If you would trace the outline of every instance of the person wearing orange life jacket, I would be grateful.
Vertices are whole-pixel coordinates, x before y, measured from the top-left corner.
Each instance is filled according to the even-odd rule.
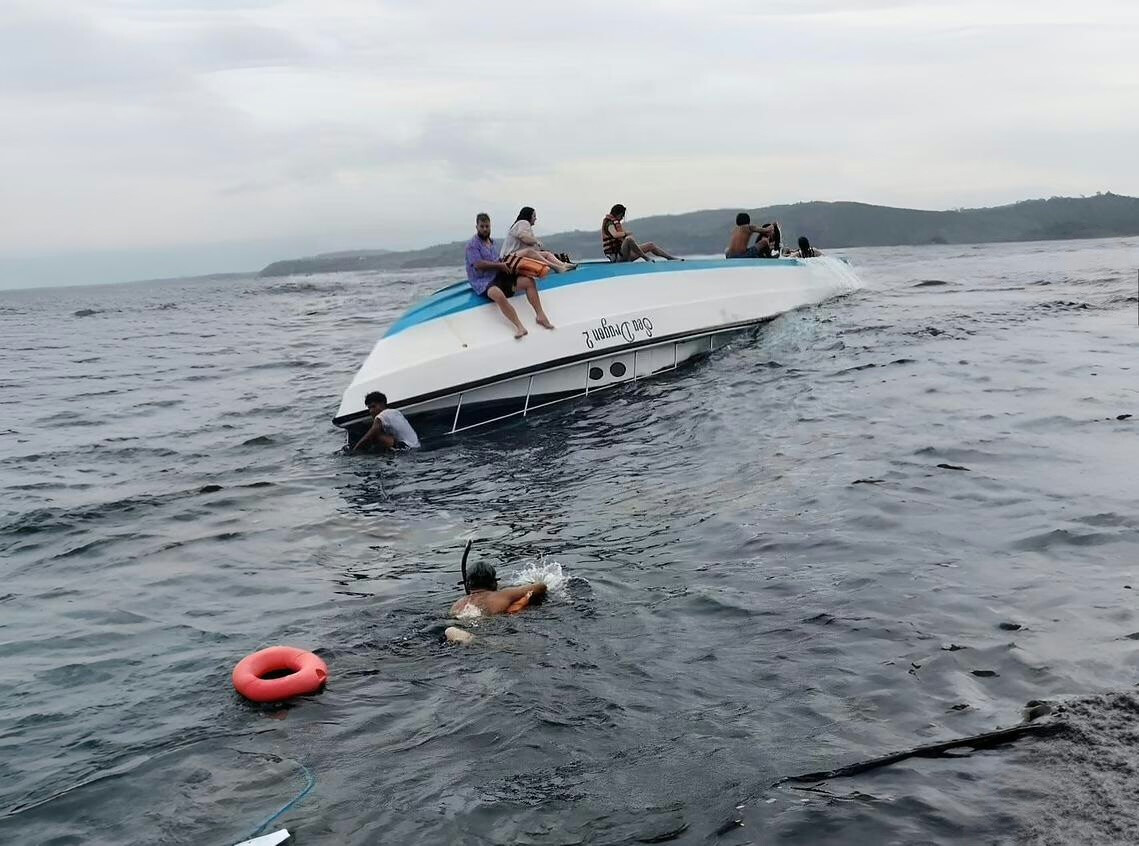
[[[603,252],[611,262],[631,262],[641,258],[651,262],[650,255],[656,255],[671,260],[682,260],[659,247],[652,242],[638,244],[629,232],[624,229],[622,223],[627,210],[623,204],[617,204],[612,207],[611,212],[604,217],[601,226],[601,236]]]

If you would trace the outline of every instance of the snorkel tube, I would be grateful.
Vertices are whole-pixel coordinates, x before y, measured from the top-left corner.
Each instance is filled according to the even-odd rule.
[[[471,592],[468,582],[467,569],[467,560],[473,544],[473,540],[468,539],[464,551],[462,558],[461,565],[462,582],[464,587],[465,592],[468,596]]]

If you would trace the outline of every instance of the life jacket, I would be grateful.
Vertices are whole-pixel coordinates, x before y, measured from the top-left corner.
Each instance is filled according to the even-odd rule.
[[[622,224],[613,214],[607,214],[603,219],[601,227],[601,234],[603,253],[607,256],[614,256],[618,254],[620,249],[620,244],[624,237],[624,232]],[[609,233],[609,226],[612,225],[619,236],[615,237]]]
[[[549,274],[550,267],[540,261],[512,253],[502,259],[514,276],[525,276],[533,278],[543,278]]]

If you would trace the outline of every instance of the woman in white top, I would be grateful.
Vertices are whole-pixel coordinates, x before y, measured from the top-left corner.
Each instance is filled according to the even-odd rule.
[[[501,256],[502,260],[511,255],[532,258],[547,264],[556,274],[575,269],[577,265],[560,261],[555,254],[545,249],[533,232],[533,225],[536,221],[536,213],[532,207],[523,207],[504,239]]]

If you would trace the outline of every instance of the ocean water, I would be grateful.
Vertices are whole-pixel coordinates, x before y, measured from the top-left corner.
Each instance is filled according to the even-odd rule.
[[[861,292],[789,315],[685,370],[411,455],[348,457],[330,421],[343,388],[385,326],[411,301],[455,277],[454,270],[172,282],[0,293],[0,843],[27,844],[235,844],[302,790],[310,771],[316,787],[280,818],[299,844],[450,843],[1107,843],[1139,840],[1139,755],[1134,728],[1139,662],[1139,344],[1136,291],[1139,239],[845,251],[867,284]],[[1018,722],[1026,701],[1064,702],[1070,732],[949,759],[913,759],[810,791],[771,785],[780,778]],[[508,583],[547,574],[557,584],[546,604],[515,617],[463,621],[477,639],[463,648],[442,641],[466,538]],[[327,690],[277,709],[249,705],[232,691],[229,672],[244,654],[278,642],[317,650],[331,668]]]

